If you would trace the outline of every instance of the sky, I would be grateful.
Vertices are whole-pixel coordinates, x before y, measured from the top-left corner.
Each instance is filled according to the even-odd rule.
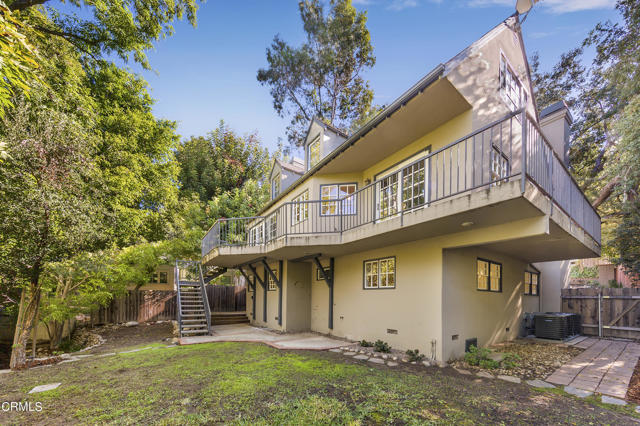
[[[257,70],[266,66],[266,50],[276,34],[297,47],[305,40],[296,0],[241,0],[232,1],[210,0],[200,5],[197,29],[183,22],[175,24],[175,34],[159,42],[148,54],[153,71],[146,71],[130,62],[129,67],[149,81],[151,95],[157,100],[153,110],[157,117],[178,121],[178,133],[184,138],[194,135],[203,135],[215,128],[222,119],[239,134],[257,133],[262,142],[272,151],[276,149],[279,138],[286,143],[285,129],[288,121],[279,117],[274,110],[268,87],[260,85],[256,78]],[[389,104],[438,64],[445,62],[515,11],[515,0],[352,0],[357,9],[367,11],[369,29],[377,61],[375,66],[365,74],[375,92],[374,103]],[[549,69],[556,63],[562,53],[578,46],[591,28],[600,21],[619,19],[612,0],[544,0],[535,5],[523,26],[527,55],[539,52],[542,68]]]

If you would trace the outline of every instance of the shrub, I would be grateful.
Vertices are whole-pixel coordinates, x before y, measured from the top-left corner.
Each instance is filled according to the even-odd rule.
[[[381,340],[377,340],[374,344],[375,350],[378,352],[382,352],[387,353],[391,351],[391,346],[387,343]]]
[[[479,362],[479,366],[484,369],[495,369],[500,367],[500,363],[494,360],[490,359],[481,359]]]
[[[418,362],[422,361],[425,357],[425,355],[424,354],[420,354],[418,349],[414,349],[416,350],[408,350],[407,349],[406,354],[408,357],[410,362]]]
[[[493,361],[489,359],[489,357],[491,350],[487,348],[478,348],[474,345],[471,345],[468,352],[465,354],[464,359],[467,364],[475,366],[482,366],[481,363],[483,361]]]
[[[363,339],[359,342],[360,346],[365,347],[372,347],[374,345],[373,343]]]
[[[518,365],[518,361],[522,359],[521,358],[520,356],[516,354],[507,352],[503,354],[503,359],[501,363],[502,367],[506,368],[507,369],[511,369],[517,366]]]

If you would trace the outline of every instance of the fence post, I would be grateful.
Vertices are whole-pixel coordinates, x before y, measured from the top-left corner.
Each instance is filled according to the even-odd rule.
[[[602,335],[602,290],[600,287],[598,290],[598,335],[601,339]]]

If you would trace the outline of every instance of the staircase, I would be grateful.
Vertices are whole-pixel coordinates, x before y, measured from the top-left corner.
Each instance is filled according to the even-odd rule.
[[[178,317],[180,337],[207,335],[211,335],[210,310],[205,291],[201,267],[199,262],[192,261],[176,260],[176,280],[178,291]]]
[[[211,321],[212,325],[219,325],[240,324],[244,324],[249,323],[249,319],[244,311],[239,312],[215,312],[211,314]]]

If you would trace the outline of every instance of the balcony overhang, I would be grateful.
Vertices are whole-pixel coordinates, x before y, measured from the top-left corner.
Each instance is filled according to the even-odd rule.
[[[370,166],[387,158],[394,153],[464,112],[473,108],[447,78],[439,78],[414,97],[409,100],[393,113],[393,120],[384,120],[354,143],[344,148],[343,152],[325,165],[318,173],[323,174],[350,173],[356,170],[364,170]]]
[[[202,259],[205,264],[232,267],[260,256],[276,259],[292,259],[315,253],[322,253],[324,257],[333,257],[429,238],[442,238],[434,242],[446,249],[469,246],[483,246],[531,262],[599,256],[599,246],[563,212],[532,183],[527,183],[526,192],[522,194],[520,180],[505,183],[498,187],[489,187],[437,202],[419,209],[381,221],[371,223],[340,233],[290,235],[260,246],[223,246],[212,250]],[[472,227],[463,227],[462,223],[472,222]]]

